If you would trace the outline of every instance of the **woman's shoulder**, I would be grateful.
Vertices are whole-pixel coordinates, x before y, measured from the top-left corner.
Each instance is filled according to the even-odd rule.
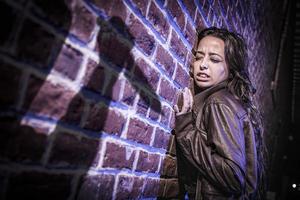
[[[232,111],[233,112],[239,115],[243,115],[247,113],[246,112],[241,103],[239,99],[236,97],[229,91],[225,88],[220,90],[219,90],[209,96],[205,101],[205,105],[208,106],[222,106],[226,107]]]

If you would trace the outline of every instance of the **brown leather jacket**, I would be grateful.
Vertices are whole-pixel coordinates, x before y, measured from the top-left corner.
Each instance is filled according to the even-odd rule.
[[[195,96],[194,101],[193,111],[176,117],[176,123],[174,131],[176,136],[179,181],[181,186],[181,193],[186,190],[190,199],[202,199],[206,200],[213,199],[255,199],[255,194],[257,183],[257,157],[254,133],[253,128],[248,115],[240,103],[226,88],[226,81],[219,84],[200,93]]]

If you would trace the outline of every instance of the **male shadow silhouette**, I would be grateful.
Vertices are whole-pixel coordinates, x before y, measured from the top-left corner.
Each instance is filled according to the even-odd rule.
[[[161,105],[155,93],[148,82],[149,77],[145,77],[143,71],[135,64],[130,52],[134,45],[134,40],[123,21],[117,17],[112,17],[108,20],[99,19],[100,31],[98,37],[98,47],[100,59],[100,63],[98,67],[92,70],[85,76],[84,85],[77,94],[65,90],[63,86],[52,84],[47,80],[47,75],[54,69],[59,70],[63,69],[53,63],[59,59],[59,53],[65,48],[64,43],[65,38],[58,38],[46,31],[38,24],[26,19],[19,38],[16,42],[18,46],[15,58],[34,65],[44,76],[37,77],[33,74],[29,77],[28,88],[24,96],[24,102],[20,109],[16,104],[18,91],[23,70],[9,65],[1,58],[7,52],[1,52],[0,58],[1,68],[1,78],[0,87],[1,91],[5,91],[7,95],[1,97],[0,136],[0,187],[0,199],[100,199],[109,199],[108,194],[99,193],[100,189],[97,184],[87,177],[89,168],[95,166],[99,148],[99,140],[102,132],[119,135],[119,131],[106,129],[110,123],[117,123],[110,118],[109,106],[112,101],[116,102],[120,101],[131,106],[135,97],[131,95],[127,98],[119,99],[118,94],[119,90],[114,90],[114,87],[118,87],[118,73],[122,72],[129,83],[141,96],[141,105],[152,110],[159,115],[161,111]],[[71,5],[74,1],[59,1],[54,3],[49,0],[32,0],[35,6],[47,13],[44,17],[50,20],[56,26],[64,29],[68,35],[72,20]],[[97,138],[72,134],[72,131],[83,132],[84,128],[97,134]],[[53,130],[41,125],[39,120],[45,120],[51,123],[56,122],[56,126]],[[103,62],[114,68],[115,74],[108,69],[102,67]],[[84,106],[91,108],[88,117],[84,117]],[[27,118],[38,118],[36,124],[28,123]],[[87,93],[101,98],[91,99]],[[68,71],[62,70],[61,72],[68,76]],[[0,37],[11,37],[4,34]],[[11,94],[7,88],[12,88]],[[104,105],[96,109],[99,104]],[[1,42],[7,39],[1,38]],[[72,66],[65,66],[66,69]],[[120,38],[126,42],[121,42]]]
[[[145,109],[149,108],[159,115],[161,112],[161,105],[158,97],[148,80],[151,77],[146,77],[143,72],[137,64],[135,64],[134,59],[131,54],[131,51],[134,46],[134,38],[131,34],[121,18],[113,16],[108,20],[106,20],[99,18],[98,22],[100,29],[97,40],[97,50],[99,51],[100,63],[96,67],[92,68],[93,71],[85,83],[85,88],[82,90],[89,90],[103,95],[104,99],[99,101],[106,104],[97,110],[96,106],[90,109],[96,111],[87,118],[84,128],[91,129],[100,133],[103,131],[109,134],[121,135],[120,134],[121,129],[108,129],[113,124],[118,123],[117,119],[111,117],[109,113],[109,106],[112,101],[116,102],[120,101],[130,106],[133,105],[135,96],[138,92],[140,96],[139,106],[141,106]],[[111,197],[109,193],[105,193],[102,186],[90,177],[83,175],[82,181],[80,184],[77,199],[110,199]],[[132,91],[131,95],[126,96],[124,91],[123,97],[119,97],[120,88],[118,76],[121,71],[134,91]],[[113,68],[114,73],[112,73],[111,68]],[[103,67],[107,65],[110,67]]]

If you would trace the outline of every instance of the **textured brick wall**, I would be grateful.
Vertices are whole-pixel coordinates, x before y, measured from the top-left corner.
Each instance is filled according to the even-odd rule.
[[[137,0],[70,0],[66,1],[32,0],[5,1],[0,0],[1,23],[9,22],[0,36],[1,123],[0,148],[0,192],[1,198],[13,199],[18,196],[42,199],[99,199],[157,198],[155,197],[176,198],[178,190],[174,138],[170,133],[174,123],[173,105],[176,100],[176,92],[188,85],[188,70],[191,48],[195,39],[195,27],[224,26],[241,33],[246,39],[249,46],[251,76],[258,89],[257,99],[264,114],[267,126],[271,127],[274,120],[271,116],[272,104],[270,84],[275,66],[281,28],[282,3],[272,4],[272,1],[257,2],[244,0],[234,1],[208,0],[199,1],[185,0],[170,1],[158,0],[147,1]]]

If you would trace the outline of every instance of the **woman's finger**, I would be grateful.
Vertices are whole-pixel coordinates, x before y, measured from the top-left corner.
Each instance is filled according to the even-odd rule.
[[[175,106],[173,108],[175,113],[179,113],[179,110],[177,105],[173,105]]]

